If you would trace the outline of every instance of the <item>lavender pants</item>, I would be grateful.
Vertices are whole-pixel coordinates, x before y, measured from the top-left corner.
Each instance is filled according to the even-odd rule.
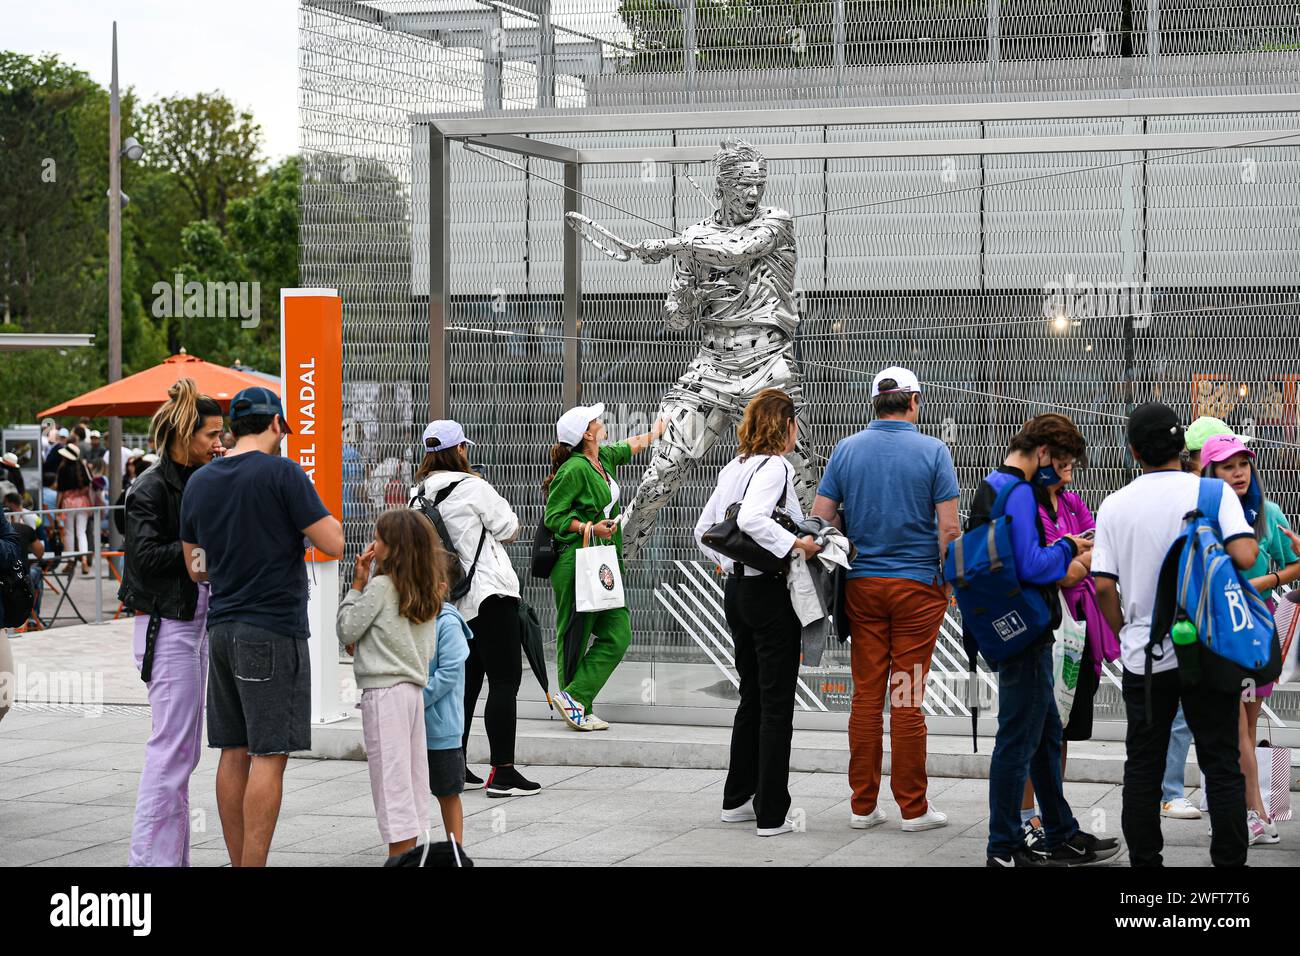
[[[139,785],[128,862],[130,866],[190,866],[189,780],[200,759],[203,709],[208,659],[208,641],[206,625],[209,586],[201,583],[193,621],[163,619],[156,641],[148,692],[152,715],[152,733],[146,745],[145,761]],[[137,669],[142,665],[149,616],[136,616],[133,649]]]

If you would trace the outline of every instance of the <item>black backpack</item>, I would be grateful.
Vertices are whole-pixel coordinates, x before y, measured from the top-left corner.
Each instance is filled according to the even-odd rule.
[[[3,618],[0,622],[0,627],[11,628],[20,628],[26,623],[35,603],[35,596],[26,567],[22,561],[17,559],[0,565],[0,607],[3,611]]]
[[[422,513],[432,524],[445,550],[455,556],[457,552],[444,522],[437,508],[464,479],[451,483],[438,491],[431,502],[421,491],[410,500],[409,507]],[[482,527],[473,563],[458,583],[449,593],[449,599],[453,602],[460,600],[469,592],[486,536],[486,527]]]
[[[386,868],[421,867],[442,867],[469,868],[475,865],[453,837],[445,842],[429,843],[426,836],[426,842],[415,847],[401,855],[388,858],[383,865]]]

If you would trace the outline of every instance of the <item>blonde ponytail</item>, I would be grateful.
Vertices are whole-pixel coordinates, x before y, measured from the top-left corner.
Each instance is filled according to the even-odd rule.
[[[200,428],[204,416],[221,415],[221,408],[213,399],[200,394],[194,379],[180,378],[168,391],[168,400],[156,412],[150,422],[149,434],[160,456],[171,456],[175,441],[187,442]]]

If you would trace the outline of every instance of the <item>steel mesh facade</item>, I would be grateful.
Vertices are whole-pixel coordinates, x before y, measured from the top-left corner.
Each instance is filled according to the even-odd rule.
[[[1300,514],[1296,421],[1300,146],[1266,144],[1167,158],[1112,152],[771,161],[766,201],[796,213],[802,317],[798,347],[810,403],[807,424],[814,451],[824,460],[837,440],[866,423],[870,377],[884,364],[908,364],[927,383],[921,426],[950,444],[966,502],[1018,424],[1037,411],[1064,410],[1083,426],[1092,450],[1076,485],[1093,508],[1133,473],[1122,444],[1122,418],[1131,404],[1158,397],[1188,416],[1213,413],[1258,436],[1267,488],[1288,515]],[[715,103],[847,105],[939,101],[1291,91],[1297,77],[1295,22],[1279,5],[1028,1],[1011,3],[862,3],[832,4],[788,4],[780,36],[768,21],[728,26],[734,53],[682,67],[680,27],[628,33],[610,2],[555,5],[551,22],[601,40],[602,62],[585,73],[562,58],[492,62],[483,50],[394,28],[392,18],[433,11],[431,3],[304,3],[301,11],[303,151],[302,248],[304,285],[338,287],[344,298],[345,391],[362,463],[347,473],[349,558],[365,541],[388,484],[400,485],[428,411],[428,134],[410,115],[505,109],[633,111]],[[532,530],[541,515],[540,483],[563,400],[562,188],[560,163],[502,154],[526,173],[452,143],[451,191],[450,411],[479,443],[474,457]],[[668,267],[611,262],[589,248],[583,253],[581,378],[583,401],[605,401],[612,438],[647,429],[659,398],[696,351],[696,336],[666,331],[659,316]],[[629,575],[635,638],[626,672],[658,678],[672,662],[704,663],[698,685],[720,677],[702,653],[717,626],[689,532],[735,442],[714,450],[662,514],[654,542]],[[1271,114],[547,135],[539,138],[570,147],[714,145],[726,134],[763,144],[1099,135],[1145,132],[1239,132],[1241,143],[1298,127],[1296,114]],[[713,187],[708,163],[586,165],[583,210],[626,239],[661,237],[704,217],[709,207],[684,176]],[[843,653],[833,650],[815,688],[822,707],[845,709],[849,691]],[[962,670],[950,620],[934,664],[937,672]],[[552,620],[550,587],[526,581],[525,598]],[[929,705],[937,716],[966,711],[939,687]],[[1114,686],[1102,685],[1098,717],[1120,716]],[[618,475],[626,497],[634,492],[644,460]],[[506,14],[503,30],[537,30],[528,18]],[[634,679],[611,700],[643,703]],[[1297,704],[1283,691],[1272,708],[1289,717]],[[527,541],[510,548],[523,579]],[[723,29],[697,11],[695,32]],[[553,97],[537,89],[537,77],[554,75]]]

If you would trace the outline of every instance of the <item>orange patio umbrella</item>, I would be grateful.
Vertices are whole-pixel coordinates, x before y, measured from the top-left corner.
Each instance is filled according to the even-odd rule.
[[[230,402],[239,391],[250,386],[266,386],[279,393],[279,384],[266,378],[207,362],[183,351],[179,354],[171,356],[158,365],[89,392],[40,413],[38,417],[84,416],[92,418],[105,417],[140,417],[152,415],[167,399],[168,389],[180,379],[187,377],[195,380],[200,393],[215,399],[227,412]]]

